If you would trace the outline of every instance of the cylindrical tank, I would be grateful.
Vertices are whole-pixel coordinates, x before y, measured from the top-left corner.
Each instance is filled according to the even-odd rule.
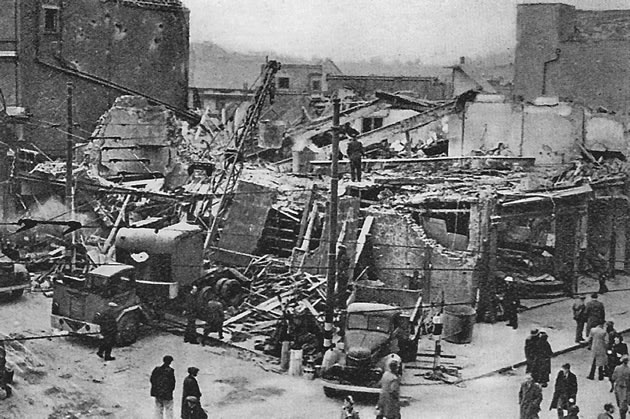
[[[443,338],[448,342],[459,344],[470,343],[472,339],[473,330],[475,322],[476,312],[472,307],[463,305],[461,306],[452,306],[445,308],[443,319]]]

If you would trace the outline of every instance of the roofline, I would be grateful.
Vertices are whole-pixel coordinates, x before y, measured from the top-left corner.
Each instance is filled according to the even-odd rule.
[[[439,81],[439,77],[423,76],[368,76],[346,75],[343,74],[339,75],[334,75],[330,74],[332,75],[327,75],[327,79],[343,79],[372,80],[387,80],[396,81],[400,80],[417,81]]]

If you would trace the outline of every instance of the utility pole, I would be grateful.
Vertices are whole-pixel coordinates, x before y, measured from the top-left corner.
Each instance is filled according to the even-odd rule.
[[[329,215],[329,238],[327,290],[326,299],[326,311],[324,329],[324,349],[332,347],[333,324],[335,301],[335,288],[337,276],[336,268],[337,263],[336,259],[338,196],[338,165],[339,143],[339,132],[340,100],[336,97],[333,101],[332,149],[331,164],[331,185]]]
[[[72,211],[72,173],[73,151],[73,133],[72,135],[73,127],[73,86],[72,82],[67,82],[67,126],[66,131],[67,135],[66,152],[66,172],[65,195],[65,199],[66,209],[68,212]]]

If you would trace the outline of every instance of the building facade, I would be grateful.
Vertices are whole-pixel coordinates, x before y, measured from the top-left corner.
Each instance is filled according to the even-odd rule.
[[[73,116],[74,134],[84,138],[89,137],[99,118],[110,107],[118,96],[125,94],[140,94],[157,103],[185,112],[187,106],[189,13],[179,0],[133,0],[111,1],[79,0],[0,0],[0,85],[8,106],[24,107],[31,116],[30,122],[25,125],[19,137],[34,144],[52,156],[62,156],[65,152],[67,107],[67,82],[73,82]]]
[[[517,10],[517,46],[516,50],[514,92],[515,97],[529,101],[541,96],[557,96],[562,100],[575,102],[592,107],[602,107],[618,113],[628,113],[630,105],[630,10],[585,11],[565,4],[556,3],[552,4],[519,4]]]

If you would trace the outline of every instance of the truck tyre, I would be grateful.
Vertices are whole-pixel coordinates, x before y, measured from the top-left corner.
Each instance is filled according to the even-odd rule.
[[[19,289],[17,290],[13,290],[11,293],[11,298],[16,299],[20,298],[23,294],[24,293],[24,289]]]
[[[118,331],[117,342],[119,346],[127,346],[133,344],[137,339],[139,334],[140,318],[139,313],[135,311],[124,313],[117,323]]]

